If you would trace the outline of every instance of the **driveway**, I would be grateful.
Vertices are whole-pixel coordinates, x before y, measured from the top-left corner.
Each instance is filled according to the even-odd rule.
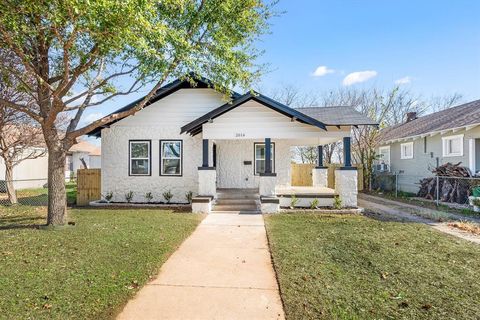
[[[285,319],[276,279],[272,264],[262,215],[216,213],[208,215],[191,235],[168,260],[162,267],[158,277],[140,290],[134,299],[130,300],[117,319]]]

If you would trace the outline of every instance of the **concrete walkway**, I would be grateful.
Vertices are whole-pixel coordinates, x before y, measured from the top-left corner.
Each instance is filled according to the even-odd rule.
[[[136,297],[129,302],[117,319],[285,319],[275,275],[272,264],[262,214],[228,214],[218,213],[208,215],[192,234],[168,260],[162,267],[158,277],[140,290]]]

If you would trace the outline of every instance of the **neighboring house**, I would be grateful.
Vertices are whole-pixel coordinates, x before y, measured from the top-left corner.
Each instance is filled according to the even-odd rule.
[[[13,172],[14,187],[17,189],[32,188],[41,188],[47,182],[48,158],[47,153],[37,158],[24,160],[14,167]],[[3,181],[5,180],[5,166],[4,161],[0,156],[0,192],[5,192],[6,185]],[[35,150],[39,154],[44,153],[47,148],[41,147],[36,147]],[[35,151],[27,149],[23,151],[28,154],[30,153]]]
[[[380,157],[377,169],[400,173],[404,177],[403,181],[411,180],[409,191],[415,192],[419,189],[415,184],[421,177],[432,176],[431,170],[439,165],[449,162],[456,163],[460,162],[474,173],[480,172],[480,99],[465,104],[417,118],[415,113],[408,113],[404,123],[380,130],[378,153]]]
[[[317,146],[321,149],[322,145],[344,139],[345,145],[345,168],[337,179],[339,186],[344,179],[355,179],[336,190],[326,190],[326,174],[320,157],[318,172],[314,173],[315,189],[309,190],[311,199],[324,196],[332,204],[334,194],[345,196],[344,205],[356,205],[356,179],[356,171],[352,169],[350,161],[350,134],[352,125],[375,125],[371,120],[349,107],[293,109],[258,93],[249,92],[243,95],[233,93],[230,102],[226,102],[224,96],[212,89],[209,80],[197,77],[194,88],[188,81],[176,80],[159,89],[147,106],[134,115],[108,123],[88,134],[102,138],[102,194],[113,192],[113,201],[125,201],[125,194],[132,190],[134,194],[133,201],[144,202],[146,192],[152,192],[155,201],[164,201],[162,194],[169,189],[173,195],[172,202],[185,203],[188,191],[200,196],[193,200],[193,211],[209,212],[213,202],[227,193],[231,195],[259,193],[262,198],[262,210],[278,209],[280,195],[291,196],[292,190],[290,184],[291,146]],[[120,112],[133,108],[140,99],[116,111]]]
[[[88,169],[101,168],[101,151],[100,147],[96,146],[89,142],[84,140],[80,140],[79,142],[71,147],[67,155],[65,167],[65,176],[68,180],[68,178],[76,177],[77,170],[84,168],[84,164],[82,162],[82,158]]]
[[[48,172],[48,152],[43,156],[33,159],[24,160],[14,167],[13,173],[14,185],[15,189],[36,188],[42,187],[47,184]],[[81,141],[70,148],[66,159],[65,174],[66,179],[70,179],[71,177],[76,175],[76,170],[83,167],[82,163],[80,159],[83,158],[89,168],[101,168],[101,155],[100,148],[86,141]],[[3,159],[0,156],[0,192],[4,192],[5,168]],[[37,147],[39,153],[46,152],[46,147]],[[27,153],[32,151],[25,150]]]

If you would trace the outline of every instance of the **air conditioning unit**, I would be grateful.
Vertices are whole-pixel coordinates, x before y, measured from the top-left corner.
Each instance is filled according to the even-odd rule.
[[[389,167],[388,165],[384,163],[379,163],[381,164],[376,164],[375,167],[375,171],[380,172],[387,172],[389,171]]]

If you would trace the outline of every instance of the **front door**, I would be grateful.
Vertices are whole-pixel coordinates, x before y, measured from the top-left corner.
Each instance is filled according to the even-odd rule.
[[[242,140],[223,140],[216,142],[217,168],[217,174],[218,188],[256,188],[253,170],[253,142]]]

